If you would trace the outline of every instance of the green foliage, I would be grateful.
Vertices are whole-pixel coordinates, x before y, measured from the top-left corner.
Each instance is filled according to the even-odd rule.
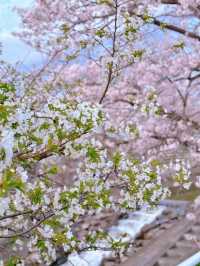
[[[70,27],[66,24],[62,24],[61,26],[61,30],[65,33],[63,34],[67,34],[70,30]]]
[[[185,45],[185,42],[181,41],[181,42],[174,44],[173,47],[177,49],[184,49]]]
[[[0,182],[0,195],[1,197],[11,191],[16,189],[22,191],[24,190],[24,184],[21,178],[17,177],[13,169],[6,169],[3,174],[2,179]]]
[[[131,53],[132,56],[137,59],[141,59],[144,54],[145,50],[143,49],[139,49],[141,50],[136,50]]]
[[[146,12],[142,15],[144,16],[142,17],[144,22],[147,23],[151,23],[153,19],[151,15],[148,14],[148,12]]]
[[[100,156],[98,150],[94,147],[90,146],[87,148],[87,152],[86,154],[89,159],[89,161],[93,163],[97,163],[100,162]]]
[[[97,30],[95,34],[97,35],[95,36],[99,36],[97,37],[102,38],[106,36],[106,31],[104,29],[100,29],[98,30]]]
[[[114,164],[115,168],[118,168],[120,164],[122,157],[121,153],[119,152],[117,152],[113,155],[112,160]]]
[[[15,256],[16,257],[13,256],[9,258],[5,265],[6,266],[15,266],[19,265],[21,261],[19,257]]]
[[[36,188],[30,191],[29,193],[29,197],[33,205],[41,204],[44,194],[44,193],[41,188],[42,187],[36,187]]]

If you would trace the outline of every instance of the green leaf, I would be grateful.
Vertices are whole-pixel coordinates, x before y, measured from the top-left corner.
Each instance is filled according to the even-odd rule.
[[[38,145],[41,145],[43,143],[43,139],[38,137],[33,134],[30,134],[30,139]]]
[[[70,28],[67,24],[62,24],[61,26],[61,30],[65,33],[63,34],[67,34],[69,32]]]
[[[0,159],[1,161],[5,160],[6,156],[6,153],[5,148],[1,147],[3,148],[0,148]]]
[[[43,240],[38,240],[36,245],[38,249],[39,248],[42,252],[43,251],[46,249],[45,241]]]
[[[59,147],[60,149],[59,145],[55,144],[53,141],[52,137],[49,137],[47,146],[48,150],[49,150],[53,152],[57,152],[55,153],[59,152]]]
[[[58,172],[58,166],[55,165],[51,167],[48,171],[49,174],[56,175]]]
[[[5,265],[6,266],[14,266],[19,265],[20,261],[19,257],[15,257],[13,256],[9,258]]]
[[[7,122],[9,117],[13,111],[11,107],[10,106],[6,106],[2,104],[0,104],[0,122],[5,123]]]
[[[151,15],[149,15],[146,11],[143,15],[143,19],[145,23],[151,23],[153,19]]]
[[[22,191],[24,190],[25,185],[20,178],[15,175],[15,171],[12,170],[12,169],[8,169],[4,172],[0,186],[0,196],[4,195],[9,191],[15,189]]]
[[[9,93],[10,92],[14,93],[15,91],[15,87],[13,85],[6,83],[1,83],[0,81],[0,89],[5,93]]]
[[[118,168],[120,164],[122,157],[121,153],[119,152],[117,152],[113,155],[112,160],[114,164],[115,168]]]
[[[60,246],[64,244],[68,243],[68,240],[67,240],[64,232],[58,232],[60,233],[55,233],[53,237],[53,241],[57,244],[56,245]]]
[[[95,35],[101,38],[102,38],[107,35],[106,34],[106,33],[104,29],[100,29],[96,31]]]
[[[39,128],[40,131],[49,129],[50,128],[50,124],[46,122],[44,122]]]
[[[141,59],[145,51],[146,50],[142,49],[140,50],[136,50],[131,53],[131,54],[134,58]]]
[[[44,224],[48,225],[55,229],[57,229],[61,228],[61,223],[57,220],[59,219],[54,219],[56,218],[52,219],[51,219],[44,221]]]
[[[100,157],[99,153],[94,147],[90,146],[89,146],[87,150],[87,154],[86,155],[89,159],[91,162],[96,163],[100,162]]]
[[[44,194],[41,188],[39,187],[36,188],[29,192],[29,197],[32,203],[36,205],[36,204],[40,204],[42,201],[43,196]]]
[[[179,49],[184,49],[185,45],[186,44],[182,41],[183,42],[180,42],[176,44],[173,45],[174,48]]]
[[[156,109],[155,114],[159,116],[164,114],[165,112],[162,106],[158,106],[157,111]]]

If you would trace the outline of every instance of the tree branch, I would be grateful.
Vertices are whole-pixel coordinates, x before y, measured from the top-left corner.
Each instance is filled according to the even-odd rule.
[[[166,23],[164,23],[159,20],[155,18],[154,17],[152,23],[155,25],[160,27],[164,25],[164,28],[168,30],[176,32],[185,36],[185,37],[189,37],[193,39],[195,39],[199,41],[200,41],[200,36],[193,32],[187,31],[184,29],[180,27],[176,26],[172,24]]]
[[[117,29],[118,12],[118,3],[117,1],[119,0],[115,0],[115,14],[114,25],[113,42],[112,52],[111,57],[114,58],[116,51],[116,45]],[[111,82],[113,78],[113,63],[112,61],[109,67],[108,78],[106,86],[104,91],[100,99],[99,103],[101,104],[103,101],[107,93],[110,86]]]

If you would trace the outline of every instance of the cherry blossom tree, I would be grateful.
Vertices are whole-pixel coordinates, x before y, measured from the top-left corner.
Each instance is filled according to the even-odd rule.
[[[81,95],[82,99],[88,99],[94,102],[100,102],[109,113],[114,122],[118,120],[117,127],[122,123],[124,128],[132,128],[134,140],[127,141],[130,149],[143,156],[149,154],[154,150],[155,155],[161,149],[159,153],[166,157],[166,153],[170,154],[167,148],[176,150],[180,147],[178,156],[186,157],[194,162],[195,167],[198,163],[198,96],[194,89],[198,86],[199,72],[199,44],[200,38],[198,33],[199,27],[199,6],[197,1],[178,1],[174,0],[150,1],[127,1],[119,0],[117,1],[52,1],[36,1],[34,7],[30,10],[18,10],[23,18],[23,31],[17,34],[24,40],[41,51],[49,55],[49,62],[53,59],[54,65],[43,68],[51,77],[49,83],[59,83],[66,86],[72,91]],[[73,50],[68,49],[68,43],[72,44]],[[76,60],[78,53],[81,64]],[[153,102],[148,100],[150,96],[154,98]],[[146,111],[147,115],[142,114],[141,110]],[[155,118],[155,112],[161,116]],[[141,145],[146,138],[146,145]],[[118,144],[124,142],[119,139]],[[150,108],[144,109],[148,104]]]
[[[9,245],[9,255],[11,256],[11,244],[13,248],[13,255],[18,254],[8,260],[6,265],[20,265],[32,263],[48,264],[56,260],[58,250],[62,248],[66,256],[75,251],[78,252],[89,249],[112,248],[123,248],[125,244],[112,239],[103,231],[90,232],[83,238],[79,238],[74,231],[80,218],[107,209],[118,211],[141,208],[144,204],[153,205],[167,196],[168,190],[164,188],[161,180],[159,167],[153,167],[147,162],[140,162],[118,151],[110,156],[99,140],[94,138],[94,136],[106,119],[100,107],[86,103],[64,98],[62,94],[53,95],[49,94],[47,102],[38,103],[37,95],[33,92],[31,96],[29,90],[22,93],[17,91],[15,86],[7,83],[1,83],[1,134],[0,151],[1,159],[0,222],[1,226],[0,237],[5,248]],[[50,166],[45,160],[52,156],[59,156],[64,155],[70,158],[80,158],[72,186],[58,185],[55,181],[54,177],[59,170],[57,165]],[[34,169],[39,161],[43,161],[42,167],[36,173]],[[116,194],[116,188],[120,193]]]
[[[198,159],[199,147],[198,139],[199,125],[198,114],[199,105],[195,103],[200,95],[196,93],[199,77],[199,51],[198,22],[191,32],[189,28],[191,18],[198,18],[199,7],[197,1],[160,1],[98,0],[60,1],[37,0],[31,10],[18,10],[22,17],[24,27],[18,36],[47,56],[47,63],[38,70],[28,73],[18,73],[12,68],[2,62],[1,73],[0,98],[0,235],[4,265],[27,265],[37,263],[41,265],[50,265],[61,252],[67,257],[70,253],[100,249],[124,249],[128,244],[112,239],[105,231],[99,230],[80,237],[76,232],[80,219],[89,215],[111,209],[117,212],[139,209],[143,206],[154,206],[162,199],[169,195],[163,175],[168,165],[174,170],[171,176],[174,183],[187,188],[191,185],[190,176],[190,161]],[[48,163],[52,157],[55,161],[62,156],[74,162],[75,172],[70,185],[56,183],[56,176],[63,166]],[[182,22],[167,23],[161,17],[183,18]],[[155,40],[154,28],[159,30],[161,41]],[[168,31],[181,35],[181,40],[176,36],[172,36]],[[10,257],[7,261],[6,250],[9,246]],[[158,11],[162,6],[163,12]]]

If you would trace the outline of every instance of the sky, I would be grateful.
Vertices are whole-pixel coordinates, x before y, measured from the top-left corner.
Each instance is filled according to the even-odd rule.
[[[2,45],[2,54],[0,58],[5,60],[13,64],[17,63],[19,61],[23,61],[22,68],[27,70],[41,62],[41,57],[38,53],[18,39],[18,38],[12,35],[12,32],[16,31],[20,29],[20,19],[16,12],[12,9],[16,6],[21,7],[30,7],[34,0],[0,0],[0,42]]]

